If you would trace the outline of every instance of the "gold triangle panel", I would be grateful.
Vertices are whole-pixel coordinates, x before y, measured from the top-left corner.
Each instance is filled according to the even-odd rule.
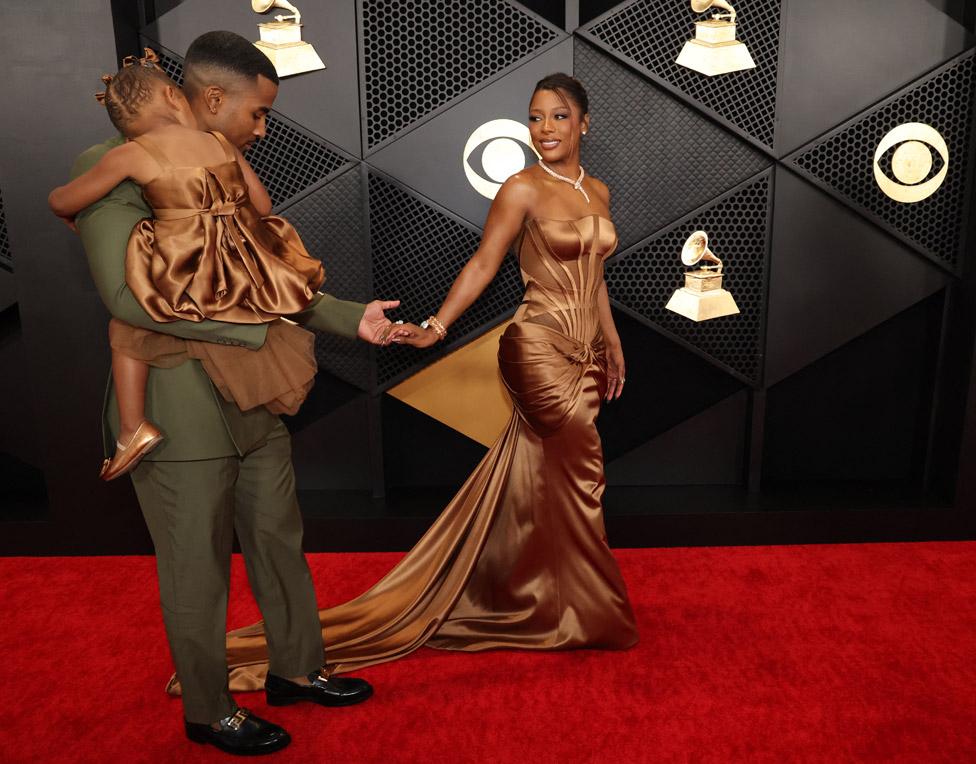
[[[512,403],[499,374],[497,356],[499,338],[510,322],[506,322],[388,390],[390,395],[476,441],[489,447],[497,438],[511,415]]]

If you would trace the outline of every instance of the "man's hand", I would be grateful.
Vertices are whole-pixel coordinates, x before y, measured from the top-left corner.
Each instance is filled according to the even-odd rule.
[[[372,344],[382,346],[388,345],[403,334],[398,325],[393,324],[384,314],[384,310],[391,310],[396,308],[400,305],[400,301],[386,301],[374,300],[368,304],[359,325],[357,333],[358,337]]]

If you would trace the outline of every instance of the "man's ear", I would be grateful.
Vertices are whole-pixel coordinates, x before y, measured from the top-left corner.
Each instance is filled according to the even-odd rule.
[[[209,85],[204,90],[204,101],[210,113],[216,115],[220,109],[226,97],[224,89],[218,85]]]

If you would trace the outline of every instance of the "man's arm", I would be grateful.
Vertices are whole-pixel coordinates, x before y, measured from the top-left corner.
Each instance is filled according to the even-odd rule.
[[[319,292],[305,309],[289,318],[309,328],[353,339],[358,336],[358,331],[366,309],[366,305],[354,302],[339,300],[331,295]]]
[[[125,252],[131,230],[141,219],[151,216],[151,211],[145,203],[138,187],[129,180],[120,184],[103,198],[81,212],[75,220],[88,260],[93,279],[102,301],[113,316],[134,326],[186,339],[242,346],[257,350],[263,345],[267,330],[267,324],[239,324],[208,320],[197,322],[181,320],[163,323],[152,320],[129,290],[125,280]],[[76,177],[91,168],[106,151],[122,142],[120,137],[86,150],[76,161],[70,177]]]

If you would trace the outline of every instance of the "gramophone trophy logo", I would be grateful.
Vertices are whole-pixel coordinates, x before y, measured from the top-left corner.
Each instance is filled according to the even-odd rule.
[[[740,312],[731,294],[722,287],[722,263],[708,247],[708,237],[706,232],[700,230],[692,233],[684,243],[681,254],[681,259],[684,265],[691,267],[702,261],[710,264],[685,273],[685,285],[675,291],[665,308],[697,322]]]
[[[257,13],[265,13],[273,7],[291,11],[291,15],[277,15],[274,22],[258,23],[260,40],[254,43],[272,62],[279,77],[285,77],[326,68],[324,63],[318,55],[311,44],[301,39],[301,13],[295,6],[285,0],[251,0],[252,9]]]
[[[706,75],[711,76],[753,68],[755,64],[745,44],[736,39],[736,12],[726,0],[691,0],[690,4],[693,11],[699,15],[714,7],[726,10],[726,13],[716,13],[708,20],[695,22],[695,38],[687,41],[677,59],[676,63]]]

